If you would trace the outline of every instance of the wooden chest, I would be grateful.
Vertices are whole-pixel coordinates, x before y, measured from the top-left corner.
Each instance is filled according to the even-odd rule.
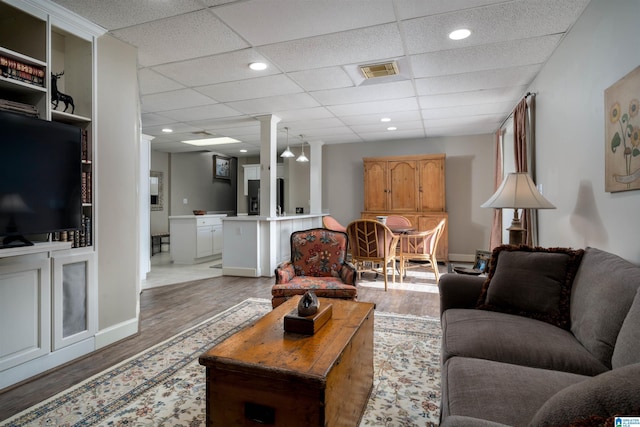
[[[358,425],[364,411],[373,383],[373,346],[374,304],[368,303],[319,298],[321,305],[331,303],[333,307],[332,317],[314,336],[285,332],[283,325],[284,316],[297,306],[299,296],[285,302],[258,321],[202,354],[198,362],[206,367],[206,397],[207,425],[223,427],[232,426],[354,426]]]

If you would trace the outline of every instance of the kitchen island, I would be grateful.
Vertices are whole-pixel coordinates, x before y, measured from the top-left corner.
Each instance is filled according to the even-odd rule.
[[[322,227],[322,217],[329,213],[309,214],[287,215],[271,217],[242,215],[235,217],[222,217],[223,228],[222,275],[250,277],[273,277],[276,266],[281,262],[290,259],[290,236],[292,232],[313,228]]]
[[[182,215],[169,217],[170,231],[170,253],[171,261],[177,264],[196,264],[210,261],[221,256],[223,248],[222,225],[222,220],[227,214],[207,214],[205,215]]]

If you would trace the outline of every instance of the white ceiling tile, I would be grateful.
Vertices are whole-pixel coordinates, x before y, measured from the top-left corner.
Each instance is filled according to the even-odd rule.
[[[465,73],[475,71],[484,71],[499,68],[503,68],[544,63],[557,46],[562,36],[558,35],[552,35],[524,40],[504,42],[500,43],[415,55],[410,57],[415,78],[429,77]]]
[[[188,124],[210,130],[242,129],[246,129],[250,132],[260,129],[260,121],[256,118],[245,116],[238,116],[236,117],[232,117],[213,119],[187,121]]]
[[[416,110],[417,106],[417,102],[415,98],[406,98],[404,99],[369,102],[331,106],[327,107],[330,111],[339,116],[346,116],[379,113],[386,116],[391,113],[396,112]]]
[[[589,0],[571,0],[565,3],[554,0],[537,0],[535,1],[516,1],[481,7],[409,20],[402,23],[406,36],[408,53],[413,54],[474,46],[561,33],[575,20],[577,11],[581,11]],[[468,28],[471,32],[471,36],[463,40],[455,41],[448,37],[449,32],[460,28]]]
[[[296,71],[362,62],[378,61],[404,55],[400,33],[396,24],[386,24],[367,28],[327,35],[262,46],[257,49],[286,72]]]
[[[366,125],[373,124],[378,124],[383,117],[379,112],[374,114],[368,114],[347,116],[340,118],[344,123],[350,126]],[[421,120],[421,116],[419,111],[415,110],[413,111],[401,111],[390,113],[385,116],[392,120],[387,125],[409,121]]]
[[[412,83],[408,81],[355,87],[312,92],[311,95],[321,103],[327,105],[349,104],[353,103],[374,101],[391,99],[406,98],[415,95]]]
[[[423,96],[419,97],[419,102],[422,109],[445,108],[457,106],[473,105],[486,103],[511,102],[515,105],[515,102],[524,96],[526,92],[526,86],[519,87],[509,87],[489,90],[485,90],[438,95]]]
[[[462,116],[467,116],[495,114],[509,115],[517,103],[510,101],[506,101],[508,102],[465,105],[457,105],[450,107],[444,107],[422,110],[422,118],[427,119],[454,118],[458,118]]]
[[[146,112],[153,112],[206,105],[215,103],[215,101],[208,97],[192,89],[183,89],[179,90],[147,95],[142,96],[142,109]]]
[[[399,123],[383,123],[363,125],[351,126],[351,128],[355,133],[360,134],[364,134],[378,132],[382,133],[387,132],[391,132],[386,128],[393,126],[397,128],[397,130],[392,132],[399,132],[420,130],[424,130],[424,123],[419,120],[411,121]]]
[[[300,108],[318,107],[320,104],[304,92],[299,94],[295,94],[271,97],[252,100],[229,102],[227,105],[245,114],[270,114],[276,111],[283,111]]]
[[[166,77],[161,75],[150,69],[145,68],[138,71],[138,76],[140,88],[140,93],[144,95],[175,90],[184,88],[184,86]]]
[[[109,30],[121,28],[165,18],[176,15],[203,9],[203,5],[196,0],[169,1],[129,0],[53,0],[58,4],[66,8],[73,10],[78,14]]]
[[[296,129],[302,129],[311,130],[327,128],[334,128],[339,127],[343,128],[348,129],[340,119],[333,117],[329,117],[327,118],[316,119],[302,120],[287,120],[287,126],[293,131]]]
[[[171,139],[172,135],[190,132],[194,132],[202,130],[202,128],[191,126],[184,123],[174,123],[169,127],[174,131],[168,135],[161,130],[169,126],[151,126],[145,127],[145,133],[152,136],[166,136]]]
[[[410,129],[403,131],[389,131],[381,132],[363,133],[358,135],[365,141],[374,141],[395,140],[406,139],[421,138],[425,137],[425,132],[421,129]]]
[[[160,114],[152,113],[145,113],[141,114],[141,118],[142,126],[146,128],[148,126],[152,126],[165,124],[173,122],[174,120],[166,117]]]
[[[228,107],[228,106],[220,104],[212,104],[210,105],[204,105],[193,107],[164,111],[163,115],[179,121],[189,122],[197,120],[204,120],[211,116],[222,117],[232,117],[241,115],[241,113]]]
[[[299,93],[303,91],[300,87],[284,74],[280,74],[271,76],[261,77],[239,81],[230,82],[213,85],[198,87],[198,91],[220,102],[224,102],[244,100],[260,98],[288,94]]]
[[[289,76],[301,85],[305,90],[310,91],[323,90],[350,87],[354,86],[354,82],[350,78],[343,68],[339,67],[329,67],[293,72],[289,73]]]
[[[395,2],[398,18],[404,20],[416,17],[443,14],[449,12],[479,7],[497,3],[506,3],[512,0],[458,0],[436,1],[414,0],[401,0]]]
[[[214,9],[214,12],[232,28],[243,35],[254,46],[277,43],[290,40],[305,38],[359,28],[372,26],[396,21],[393,2],[386,0],[318,0],[310,1],[288,0],[253,0],[242,2],[238,2]]]
[[[182,84],[189,86],[201,86],[266,76],[280,73],[280,71],[272,65],[261,55],[253,49],[242,49],[237,51],[173,63],[160,65],[153,67],[154,70]],[[265,62],[270,65],[266,70],[258,72],[249,69],[248,65],[253,62]]]
[[[207,11],[200,11],[180,15],[119,30],[113,32],[115,36],[139,48],[138,53],[139,62],[143,66],[151,66],[168,62],[172,62],[210,55],[231,50],[236,50],[248,47],[247,43],[217,18]]]
[[[483,89],[492,89],[510,86],[517,86],[528,85],[535,77],[541,68],[541,64],[535,64],[522,66],[466,73],[415,79],[416,91],[418,95],[431,95],[471,91]]]
[[[299,108],[288,110],[277,111],[275,114],[283,120],[283,122],[292,122],[306,120],[311,120],[331,118],[334,117],[330,111],[323,107],[314,107],[310,108]]]

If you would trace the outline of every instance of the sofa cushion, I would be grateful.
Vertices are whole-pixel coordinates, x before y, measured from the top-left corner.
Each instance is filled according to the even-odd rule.
[[[640,285],[640,268],[616,255],[594,248],[586,248],[584,256],[575,278],[572,290],[570,311],[571,315],[571,331],[582,344],[596,357],[607,366],[611,368],[611,358],[618,335]]]
[[[606,367],[580,344],[570,332],[547,323],[524,317],[496,312],[471,309],[449,309],[442,315],[442,363],[454,356],[459,356],[479,358],[526,366],[569,372],[592,376],[607,371]]]
[[[535,415],[529,425],[534,426],[592,425],[586,423],[591,420],[606,419],[615,415],[640,415],[640,364],[633,364],[607,372],[561,390],[548,400]]]
[[[539,409],[552,396],[562,389],[590,378],[579,375],[485,360],[459,357],[455,357],[448,360],[442,368],[442,398],[441,413],[444,421],[450,415],[473,417],[514,426],[526,426]]]
[[[565,248],[547,248],[503,245],[493,250],[488,277],[484,284],[477,308],[515,314],[540,320],[566,329],[570,327],[569,304],[573,280],[584,251]]]
[[[640,288],[637,292],[631,307],[622,325],[616,341],[612,357],[612,368],[616,368],[636,363],[640,363]]]

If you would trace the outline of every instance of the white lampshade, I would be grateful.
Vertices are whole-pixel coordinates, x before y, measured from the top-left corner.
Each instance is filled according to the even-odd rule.
[[[540,194],[528,173],[509,173],[493,196],[484,203],[480,207],[491,208],[535,209],[555,209],[555,206]]]
[[[295,157],[294,153],[290,150],[289,143],[289,139],[288,134],[289,128],[287,127],[285,127],[287,138],[287,147],[285,151],[281,154],[281,157],[286,158]]]
[[[298,162],[308,162],[309,160],[306,156],[304,152],[304,143],[303,135],[300,135],[300,136],[303,141],[301,145],[301,152],[300,156],[295,160]]]

